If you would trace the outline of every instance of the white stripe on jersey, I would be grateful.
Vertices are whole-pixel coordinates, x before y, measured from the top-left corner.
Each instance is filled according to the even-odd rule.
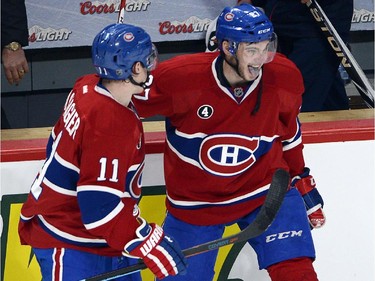
[[[294,148],[295,147],[302,143],[302,138],[300,135],[300,137],[291,143],[287,145],[283,146],[283,151],[287,151]]]
[[[78,186],[77,187],[77,192],[93,191],[97,191],[107,193],[113,194],[119,197],[120,198],[129,198],[131,197],[129,193],[127,192],[123,192],[119,190],[110,187],[99,185],[80,185]]]
[[[105,239],[94,239],[81,237],[75,236],[73,235],[60,230],[54,226],[50,224],[46,221],[42,215],[38,215],[38,217],[45,227],[49,229],[49,231],[50,231],[63,238],[66,239],[76,242],[85,243],[98,243],[102,244],[107,242],[106,241]]]
[[[285,140],[282,141],[283,145],[283,151],[286,151],[292,149],[301,143],[302,143],[302,136],[300,127],[298,119],[296,119],[296,131],[293,137],[289,139]]]
[[[54,155],[57,162],[62,165],[62,166],[74,171],[79,174],[80,170],[78,167],[62,158],[56,151],[55,155]]]
[[[103,218],[95,222],[88,224],[84,224],[87,230],[92,229],[100,226],[105,224],[111,220],[121,212],[125,205],[124,204],[121,200],[118,205],[107,215]]]
[[[199,162],[198,162],[191,158],[187,157],[186,157],[178,152],[178,150],[173,147],[171,143],[170,143],[168,139],[166,139],[167,143],[169,147],[181,160],[199,168],[200,169],[202,169],[201,164],[200,166]]]
[[[72,190],[69,190],[67,189],[54,184],[51,182],[45,177],[43,180],[43,183],[56,192],[60,194],[63,194],[69,196],[77,196],[77,192]]]
[[[33,218],[34,218],[34,216],[28,217],[27,217],[23,215],[22,214],[21,212],[20,216],[23,221],[27,221]]]
[[[167,137],[166,141],[168,146],[181,160],[194,166],[202,170],[203,170],[202,166],[199,161],[196,161],[195,159],[185,156],[178,151],[170,142]],[[188,139],[199,138],[203,139],[209,135],[202,133],[189,134],[183,133],[175,129],[174,131],[175,135]],[[259,137],[260,141],[265,141],[269,143],[273,142],[275,139],[279,137],[279,135],[275,135],[270,137],[264,136]],[[246,138],[245,136],[241,136],[232,134],[220,134],[220,135],[229,137],[234,136]]]
[[[202,139],[206,137],[207,135],[207,134],[199,132],[192,134],[182,133],[184,132],[178,131],[176,128],[175,130],[175,134],[179,136],[187,139],[200,138]]]
[[[252,192],[243,195],[238,197],[223,201],[216,202],[200,201],[191,201],[175,200],[171,198],[167,193],[167,196],[168,200],[173,204],[177,206],[186,207],[191,207],[203,205],[225,205],[234,203],[254,196],[259,194],[269,189],[270,185],[270,184],[263,186]]]
[[[38,199],[42,191],[42,189],[41,184],[44,178],[48,168],[53,159],[56,152],[57,147],[62,135],[61,131],[55,140],[54,140],[49,158],[46,160],[41,169],[36,179],[33,183],[30,191],[36,199]]]

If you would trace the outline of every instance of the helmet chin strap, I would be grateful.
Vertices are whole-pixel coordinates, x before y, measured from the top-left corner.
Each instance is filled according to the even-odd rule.
[[[129,79],[130,82],[134,85],[142,87],[143,89],[147,89],[150,88],[151,85],[153,81],[153,77],[148,71],[147,74],[147,78],[145,82],[138,83],[140,82],[135,81],[132,75],[130,75],[128,79]]]

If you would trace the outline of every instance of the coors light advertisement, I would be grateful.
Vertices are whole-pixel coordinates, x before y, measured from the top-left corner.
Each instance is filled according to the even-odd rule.
[[[97,32],[107,25],[117,22],[120,0],[67,0],[63,1],[51,0],[27,0],[26,4],[28,19],[30,48],[50,48],[61,47],[90,46]],[[206,31],[210,22],[215,19],[225,6],[232,6],[236,4],[236,0],[157,0],[126,0],[125,22],[142,27],[150,34],[154,42],[194,40],[204,39]],[[352,30],[374,30],[374,19],[373,0],[354,0],[354,12],[352,20]]]

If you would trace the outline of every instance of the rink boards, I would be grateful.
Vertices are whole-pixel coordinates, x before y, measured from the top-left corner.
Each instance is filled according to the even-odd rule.
[[[325,201],[325,212],[327,216],[327,224],[321,229],[313,231],[318,259],[314,264],[321,281],[337,280],[350,281],[375,280],[374,268],[375,260],[374,223],[375,217],[375,175],[374,110],[367,109],[331,112],[307,113],[301,114],[302,129],[305,146],[306,163],[317,182],[317,186]],[[2,130],[1,151],[1,212],[4,222],[4,226],[1,241],[1,258],[2,280],[7,281],[19,280],[32,281],[41,279],[37,263],[28,246],[21,246],[17,234],[17,226],[20,209],[26,198],[30,185],[43,162],[45,146],[51,128]],[[165,209],[164,204],[165,195],[162,158],[162,151],[164,143],[164,124],[160,122],[144,122],[147,154],[143,179],[144,193],[140,203],[143,217],[161,224]],[[270,281],[267,272],[258,270],[255,254],[249,246],[240,244],[221,248],[215,270],[216,272],[215,280]],[[151,273],[144,270],[143,275],[145,281],[152,281]],[[236,225],[227,229],[225,236],[238,231]]]

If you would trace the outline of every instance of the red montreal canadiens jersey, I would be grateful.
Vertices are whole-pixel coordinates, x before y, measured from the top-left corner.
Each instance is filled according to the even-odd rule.
[[[293,63],[281,55],[277,55],[272,62],[265,65],[259,76],[244,92],[242,99],[238,99],[230,90],[220,84],[215,64],[219,53],[201,53],[177,57],[159,64],[153,74],[154,78],[151,90],[146,90],[143,96],[134,96],[134,101],[141,116],[147,117],[157,114],[166,116],[166,126],[167,142],[164,159],[167,194],[167,207],[170,213],[180,219],[193,224],[206,225],[231,222],[247,214],[262,204],[269,187],[274,171],[278,168],[288,169],[292,176],[302,172],[304,164],[300,126],[298,117],[303,89],[302,76]],[[260,110],[255,114],[251,114],[260,96]]]
[[[125,244],[136,236],[134,231],[139,225],[135,218],[139,215],[137,204],[140,193],[140,181],[144,163],[144,139],[142,125],[132,106],[125,107],[114,100],[109,92],[98,85],[99,77],[95,75],[89,75],[78,79],[68,97],[62,114],[52,131],[47,147],[47,158],[32,185],[28,198],[22,208],[19,232],[22,243],[40,248],[63,247],[72,248],[108,256],[120,256]]]

